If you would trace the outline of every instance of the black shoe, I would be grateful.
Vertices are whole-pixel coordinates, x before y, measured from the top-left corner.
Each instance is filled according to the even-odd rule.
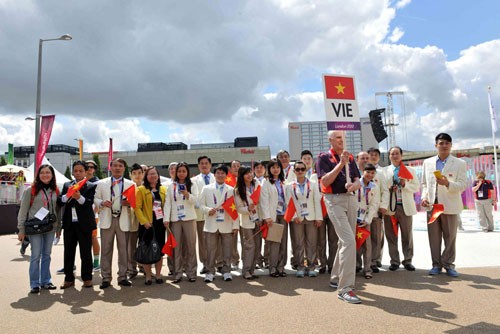
[[[105,289],[111,286],[110,282],[106,281],[104,281],[100,284],[99,288],[101,289]]]
[[[287,273],[283,271],[279,273],[279,276],[282,277],[287,277]]]
[[[373,273],[379,273],[380,270],[379,269],[376,265],[373,265],[370,267]]]
[[[217,267],[217,272],[222,273],[222,267]]]
[[[152,280],[145,280],[145,285],[152,285]]]
[[[120,281],[119,280],[118,285],[123,286],[131,286],[132,284],[131,282],[125,279],[124,279]]]
[[[196,278],[192,277],[187,279],[189,280],[188,281],[192,283],[195,282],[196,282]]]
[[[163,284],[164,282],[163,278],[155,278],[156,285],[157,284]]]
[[[321,274],[325,274],[326,272],[326,267],[322,267],[317,271]]]
[[[35,294],[41,293],[40,292],[40,287],[35,287],[31,289],[30,292],[30,293]]]
[[[275,273],[271,273],[270,276],[271,277],[276,278],[280,276],[278,272],[273,272]]]
[[[207,268],[205,267],[204,266],[200,272],[201,275],[206,274],[209,272]]]
[[[360,267],[356,267],[356,273],[358,273],[362,271],[362,268]]]
[[[395,264],[391,264],[389,267],[390,272],[391,271],[395,271],[398,270],[399,266],[400,265]]]
[[[58,288],[52,283],[49,283],[44,285],[43,284],[42,289],[50,290],[54,290]]]
[[[298,266],[299,265],[292,265],[292,268],[293,270],[297,270]]]
[[[415,267],[411,264],[407,264],[403,266],[405,267],[404,268],[409,271],[415,271]]]
[[[129,275],[129,280],[131,280],[135,278],[136,276],[137,278],[138,272],[134,272]]]
[[[380,261],[376,261],[376,266],[380,268],[382,267],[382,265]]]

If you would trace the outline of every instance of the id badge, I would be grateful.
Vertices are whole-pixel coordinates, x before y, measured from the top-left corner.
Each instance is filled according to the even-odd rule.
[[[303,217],[307,217],[309,213],[308,214],[307,207],[307,203],[301,203],[300,208],[301,206],[301,216]]]
[[[37,212],[35,215],[35,218],[39,218],[37,219],[42,220],[47,216],[48,213],[49,215],[49,209],[48,211],[45,207],[41,207]]]
[[[482,190],[478,190],[477,192],[478,198],[482,198],[483,196],[483,191]]]
[[[397,203],[402,203],[402,191],[400,187],[399,186],[396,192],[396,199]]]
[[[357,223],[360,224],[364,221],[366,210],[364,209],[359,209],[357,215]]]
[[[78,221],[78,217],[76,212],[76,208],[74,207],[71,208],[72,216],[72,221]]]
[[[224,209],[218,209],[216,212],[216,221],[219,222],[224,222]]]
[[[185,213],[185,209],[184,204],[180,204],[178,205],[177,206],[177,211],[178,219],[181,220],[186,217]]]
[[[255,223],[255,222],[259,221],[259,217],[257,212],[256,210],[252,210],[250,213],[249,217],[251,221]]]
[[[282,214],[284,210],[284,203],[281,199],[280,201],[279,199],[276,211],[278,214]]]
[[[163,212],[161,206],[161,201],[159,201],[155,200],[153,204],[153,211],[157,220],[162,219],[163,217]]]

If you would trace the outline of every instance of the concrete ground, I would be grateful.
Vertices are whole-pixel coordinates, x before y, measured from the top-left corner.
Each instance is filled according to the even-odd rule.
[[[417,227],[414,232],[415,255],[413,262],[418,271],[410,272],[403,269],[393,272],[386,271],[389,260],[386,252],[384,259],[384,269],[369,281],[358,275],[355,288],[363,303],[359,305],[350,305],[338,300],[336,292],[328,286],[329,275],[320,275],[316,278],[294,278],[292,270],[287,278],[270,278],[265,270],[256,272],[261,278],[248,282],[235,274],[232,282],[224,282],[219,275],[212,284],[205,284],[200,276],[196,283],[183,282],[174,285],[167,279],[167,284],[146,286],[141,275],[133,281],[134,286],[123,288],[118,286],[115,279],[112,287],[103,291],[98,288],[100,277],[95,275],[93,289],[83,289],[78,278],[75,289],[44,291],[39,295],[29,295],[28,267],[29,263],[29,248],[25,256],[20,256],[18,242],[15,235],[0,236],[0,248],[2,255],[0,259],[0,329],[2,333],[110,333],[173,332],[204,333],[244,331],[265,333],[274,332],[302,333],[306,332],[367,333],[500,333],[500,259],[500,232],[482,233],[474,224],[466,222],[465,231],[458,234],[456,265],[461,277],[453,279],[443,274],[435,277],[426,276],[430,265],[430,255],[426,232]],[[65,277],[54,273],[62,264],[63,245],[53,247],[51,271],[54,284],[59,286]],[[417,218],[416,227],[421,226]]]

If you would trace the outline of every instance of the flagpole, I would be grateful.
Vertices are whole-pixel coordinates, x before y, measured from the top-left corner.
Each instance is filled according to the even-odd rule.
[[[498,171],[498,167],[496,143],[496,136],[495,134],[497,129],[496,120],[496,116],[495,111],[493,105],[491,101],[491,86],[488,86],[488,94],[489,108],[491,119],[492,134],[493,146],[494,157],[495,173],[496,195],[496,199],[500,198],[499,197],[499,186]]]

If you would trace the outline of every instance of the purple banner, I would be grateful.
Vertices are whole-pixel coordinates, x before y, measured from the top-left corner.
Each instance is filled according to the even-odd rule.
[[[361,123],[359,122],[335,122],[327,121],[327,128],[330,132],[330,130],[351,131],[356,130],[361,130]]]

